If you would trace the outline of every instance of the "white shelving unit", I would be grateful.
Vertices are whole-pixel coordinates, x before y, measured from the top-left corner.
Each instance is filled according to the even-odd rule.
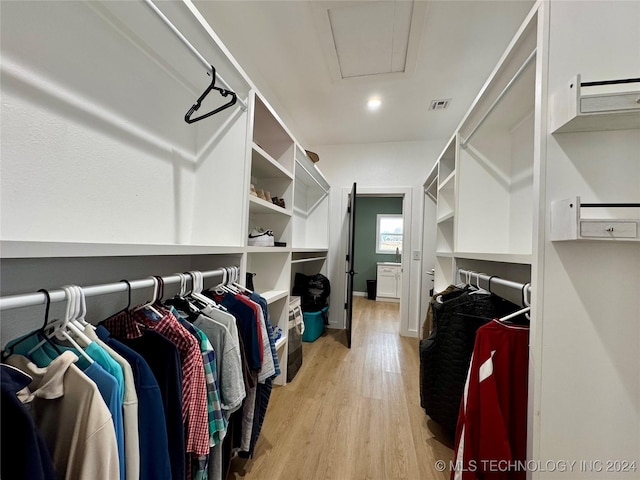
[[[329,214],[329,184],[313,162],[309,158],[299,144],[296,148],[295,165],[293,220],[293,248],[314,248],[327,249],[329,240],[328,220]]]
[[[527,255],[532,253],[533,225],[533,204],[534,120],[536,75],[537,17],[533,16],[522,28],[487,82],[459,128],[457,160],[457,187],[456,250],[466,252]]]
[[[268,104],[258,93],[254,91],[253,102],[254,110],[251,149],[251,182],[257,190],[261,190],[273,197],[283,198],[285,202],[285,208],[276,205],[269,201],[249,194],[249,231],[256,227],[274,231],[274,241],[284,243],[286,247],[290,247],[292,238],[292,215],[294,150],[295,141],[277,115]]]
[[[637,76],[639,4],[622,2],[613,6],[599,2],[537,2],[457,129],[455,163],[443,154],[438,160],[441,177],[436,197],[438,202],[435,274],[435,292],[457,282],[456,272],[459,268],[532,284],[532,302],[529,353],[528,428],[527,459],[597,456],[604,451],[638,461],[639,430],[628,419],[639,417],[638,403],[633,401],[638,387],[637,371],[619,365],[638,365],[638,304],[640,251],[637,247],[639,226],[637,205],[640,201],[640,108]],[[597,438],[588,435],[605,424],[612,427]],[[442,194],[454,183],[453,202]],[[544,472],[530,472],[533,480],[547,478]],[[620,472],[626,478],[635,478],[637,472]],[[498,293],[509,300],[520,302],[502,292]],[[455,182],[446,179],[455,171]],[[432,185],[432,174],[424,186]]]
[[[521,27],[454,134],[437,160],[437,182],[432,172],[425,182],[426,190],[436,201],[434,288],[438,292],[457,282],[456,271],[462,265],[471,265],[486,271],[503,273],[510,270],[506,265],[524,265],[525,269],[518,268],[518,280],[529,281],[533,238],[533,203],[534,127],[536,103],[536,55],[538,26],[535,8]]]
[[[292,245],[313,250],[293,254],[307,267],[321,270],[327,255],[328,198],[318,202],[317,187],[328,191],[328,184],[318,169],[305,158],[291,133],[190,1],[155,2],[156,6],[217,72],[217,86],[224,80],[238,96],[238,104],[192,125],[184,122],[184,114],[212,81],[207,68],[145,2],[97,2],[37,5],[29,2],[12,2],[2,6],[2,136],[1,219],[2,295],[20,294],[67,284],[89,285],[190,270],[207,270],[233,265],[255,274],[255,289],[267,299],[272,322],[286,333],[276,346],[284,369],[276,383],[286,383],[288,302],[292,277]],[[35,307],[33,312],[3,311],[2,342],[40,326],[42,313]],[[89,319],[99,321],[122,307],[122,298],[91,299]],[[271,229],[284,247],[249,247],[247,239],[251,227]],[[250,184],[284,200],[284,208],[250,194]],[[214,91],[206,98],[195,117],[221,104]],[[140,291],[138,301],[145,301],[150,292]],[[294,207],[305,212],[295,214],[297,232],[294,236]],[[294,183],[299,183],[298,201],[294,200]]]

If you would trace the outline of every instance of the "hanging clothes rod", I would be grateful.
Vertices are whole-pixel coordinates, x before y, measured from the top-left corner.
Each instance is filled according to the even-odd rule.
[[[187,39],[177,28],[151,0],[143,0],[172,31],[180,40],[203,65],[207,71],[209,75],[214,74],[219,82],[223,84],[228,90],[233,90],[225,80],[217,73],[213,73],[211,68],[212,64],[205,59],[200,53]],[[243,110],[247,109],[247,101],[239,98],[237,100],[242,106]]]
[[[0,297],[0,311],[22,308],[45,304],[46,296],[44,293],[31,293],[29,294],[22,294],[3,297]],[[85,297],[89,297],[98,296],[122,292],[127,292],[129,288],[125,282],[114,283],[82,287]],[[131,289],[135,289],[150,288],[154,286],[154,281],[150,278],[130,281]],[[59,302],[66,299],[66,293],[61,289],[49,291],[51,302]],[[224,269],[213,270],[202,272],[203,278],[210,279],[220,277],[220,282],[224,277]],[[165,285],[180,283],[181,279],[178,275],[162,276]]]
[[[300,162],[296,160],[296,162],[313,180],[326,195],[328,195],[328,191],[312,173]]]
[[[506,94],[513,86],[531,62],[536,56],[537,49],[534,49],[508,83],[500,93],[480,120],[475,126],[464,141],[460,143],[461,148],[465,148],[471,139],[497,106]]]
[[[526,291],[527,294],[531,292],[531,284],[525,284],[503,279],[496,276],[492,276],[467,270],[462,269],[458,269],[458,273],[459,277],[468,276],[472,279],[477,279],[486,281],[489,284],[487,290],[491,291],[490,290],[490,285],[500,285],[509,288],[518,290],[522,292],[525,286],[528,285]]]

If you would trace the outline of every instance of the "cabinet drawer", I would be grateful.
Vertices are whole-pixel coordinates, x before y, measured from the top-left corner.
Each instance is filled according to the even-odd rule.
[[[631,93],[612,94],[587,96],[580,99],[580,109],[581,113],[592,113],[613,111],[622,110],[640,110],[640,92],[633,92]]]
[[[610,238],[637,238],[637,223],[627,221],[623,222],[619,221],[582,221],[580,224],[580,235],[583,237]]]
[[[379,267],[378,269],[378,273],[383,274],[394,274],[394,276],[397,272],[397,269],[392,267]]]

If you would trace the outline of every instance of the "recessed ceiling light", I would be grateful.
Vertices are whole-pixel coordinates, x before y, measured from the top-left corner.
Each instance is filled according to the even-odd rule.
[[[379,109],[381,105],[381,99],[376,97],[377,98],[372,98],[368,100],[367,104],[367,108],[372,111]]]

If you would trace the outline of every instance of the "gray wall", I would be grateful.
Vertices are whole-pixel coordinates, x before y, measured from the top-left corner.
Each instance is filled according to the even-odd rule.
[[[355,270],[358,274],[354,278],[354,291],[367,292],[366,280],[376,280],[376,262],[394,261],[396,255],[382,254],[376,254],[376,228],[377,214],[402,214],[402,198],[398,197],[356,197]]]

